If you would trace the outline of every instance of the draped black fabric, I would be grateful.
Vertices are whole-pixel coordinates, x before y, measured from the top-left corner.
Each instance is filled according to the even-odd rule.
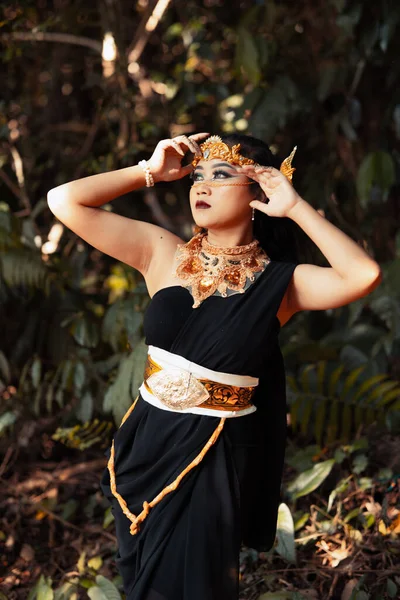
[[[213,370],[257,377],[260,381],[253,399],[258,411],[246,416],[226,419],[222,432],[201,463],[188,473],[177,488],[152,509],[135,536],[129,532],[130,522],[111,493],[108,469],[104,471],[101,480],[102,491],[110,502],[115,519],[118,548],[115,560],[122,577],[127,600],[238,600],[239,554],[241,543],[259,550],[268,550],[274,543],[285,447],[286,425],[285,370],[278,339],[280,325],[276,315],[296,265],[288,262],[271,261],[263,272],[244,294],[237,294],[224,298],[211,295],[196,309],[192,308],[193,300],[188,290],[180,286],[165,288],[154,295],[146,311],[144,325],[147,344],[157,346]],[[219,417],[176,413],[159,409],[149,404],[140,395],[135,408],[114,435],[116,486],[133,514],[140,514],[144,501],[150,501],[186,467],[201,450],[219,423]]]

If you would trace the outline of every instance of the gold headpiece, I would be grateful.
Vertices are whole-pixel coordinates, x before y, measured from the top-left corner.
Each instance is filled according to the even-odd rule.
[[[240,154],[240,143],[231,147],[222,141],[221,137],[217,135],[213,135],[206,139],[200,146],[202,152],[202,156],[196,156],[192,162],[193,167],[195,168],[200,160],[205,160],[220,159],[231,164],[236,164],[241,166],[246,165],[250,165],[261,166],[252,159],[244,157]],[[291,153],[282,163],[279,170],[292,182],[293,171],[297,170],[290,165],[297,149],[296,145]]]
[[[217,135],[212,135],[199,146],[202,152],[202,157],[197,156],[193,159],[192,164],[195,168],[200,160],[205,160],[220,159],[231,164],[237,164],[241,166],[248,164],[249,165],[255,164],[255,160],[241,156],[239,152],[241,144],[237,144],[230,147],[222,141],[221,137]]]

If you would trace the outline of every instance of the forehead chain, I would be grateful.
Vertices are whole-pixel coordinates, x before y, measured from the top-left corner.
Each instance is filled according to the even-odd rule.
[[[215,181],[208,181],[207,184],[209,186],[219,187],[232,186],[244,186],[251,185],[256,182],[253,181],[247,182],[227,182],[223,181],[219,182]],[[201,181],[197,181],[192,184],[192,187],[198,186],[203,184],[203,182]]]

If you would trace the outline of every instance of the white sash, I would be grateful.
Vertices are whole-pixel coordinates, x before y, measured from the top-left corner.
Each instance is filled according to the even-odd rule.
[[[172,367],[176,367],[184,370],[191,374],[198,379],[209,379],[216,382],[228,385],[243,387],[255,387],[259,384],[259,379],[251,376],[244,376],[211,370],[188,360],[181,356],[151,345],[148,348],[148,354],[158,365],[167,370]],[[148,391],[143,382],[139,389],[141,396],[148,402],[154,406],[163,410],[180,413],[188,413],[211,416],[226,417],[235,417],[244,416],[256,411],[256,406],[252,406],[241,410],[223,410],[207,408],[200,408],[199,406],[183,409],[175,409],[168,407],[155,397],[152,393]]]

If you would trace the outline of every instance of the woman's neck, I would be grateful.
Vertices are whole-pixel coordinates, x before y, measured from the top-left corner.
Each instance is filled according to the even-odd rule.
[[[228,247],[242,246],[251,243],[254,239],[252,229],[243,232],[233,231],[232,232],[216,230],[209,230],[206,232],[207,238],[209,243],[215,246]]]

